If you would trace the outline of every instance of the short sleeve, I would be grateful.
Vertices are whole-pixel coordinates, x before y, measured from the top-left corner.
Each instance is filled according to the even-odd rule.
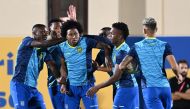
[[[56,52],[58,56],[63,57],[64,57],[63,50],[62,52],[61,48],[59,44],[55,49],[55,53]]]
[[[133,57],[134,59],[137,55],[137,51],[136,53],[135,45],[133,46],[132,46],[128,53],[128,55]]]
[[[120,64],[127,54],[127,51],[121,50],[116,57],[116,64]]]
[[[88,47],[91,48],[96,48],[97,42],[95,39],[90,38],[86,38],[86,42]]]
[[[104,50],[100,50],[100,51],[97,55],[96,59],[95,60],[98,64],[98,65],[102,66],[100,65],[104,64],[105,60],[105,57]]]
[[[30,47],[32,42],[34,39],[28,36],[26,37],[22,40],[22,46],[26,47]]]
[[[86,35],[82,36],[85,37],[93,39],[97,41],[99,41],[104,43],[108,45],[112,48],[114,47],[114,46],[111,41],[107,38],[102,36],[92,35]]]
[[[44,62],[51,61],[53,61],[53,59],[49,51],[46,51],[46,54],[44,58]]]
[[[172,49],[170,45],[168,44],[170,43],[166,43],[165,47],[164,56],[172,55],[173,53],[172,54]]]

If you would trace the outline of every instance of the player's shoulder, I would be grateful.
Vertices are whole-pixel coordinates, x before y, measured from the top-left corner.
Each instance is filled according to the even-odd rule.
[[[168,45],[169,43],[165,41],[159,40],[161,39],[156,39],[157,42],[161,45]]]
[[[23,38],[22,41],[22,42],[34,40],[35,39],[29,36],[27,36]]]
[[[133,44],[135,45],[132,47],[143,46],[143,42],[146,40],[144,39],[142,40]]]
[[[65,41],[59,44],[58,45],[57,47],[65,47],[68,42],[69,41]]]
[[[116,57],[118,58],[122,58],[126,56],[128,52],[124,50],[120,50],[117,55]]]

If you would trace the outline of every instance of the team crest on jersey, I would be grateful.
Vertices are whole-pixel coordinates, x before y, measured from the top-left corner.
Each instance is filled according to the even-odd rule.
[[[78,53],[81,53],[82,51],[82,47],[78,47],[77,50]]]

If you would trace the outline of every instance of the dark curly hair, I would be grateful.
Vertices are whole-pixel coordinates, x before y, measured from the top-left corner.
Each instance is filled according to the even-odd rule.
[[[63,23],[62,27],[61,32],[62,37],[66,37],[67,35],[67,31],[70,29],[76,28],[78,30],[79,34],[82,34],[83,30],[81,24],[79,22],[71,20],[68,21],[64,23]]]
[[[128,25],[122,22],[115,22],[117,23],[113,23],[112,26],[112,27],[117,29],[121,31],[122,33],[123,38],[126,39],[128,37],[129,33]]]

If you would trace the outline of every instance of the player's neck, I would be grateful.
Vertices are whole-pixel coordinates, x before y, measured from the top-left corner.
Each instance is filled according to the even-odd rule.
[[[116,48],[118,48],[126,41],[122,40],[121,41],[116,44],[115,43]]]

